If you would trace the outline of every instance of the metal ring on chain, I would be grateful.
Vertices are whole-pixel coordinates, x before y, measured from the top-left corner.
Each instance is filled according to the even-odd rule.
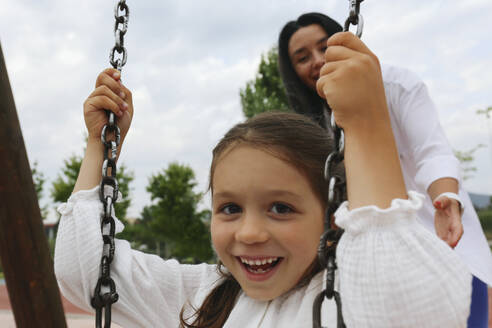
[[[104,216],[103,220],[112,217],[113,199],[110,195],[106,196],[104,204]]]
[[[108,124],[107,124],[112,131],[116,125],[116,118],[114,113],[108,110],[106,113],[107,113],[108,117]]]
[[[333,160],[336,155],[337,154],[333,152],[328,155],[326,161],[325,160],[324,172],[324,176],[325,180],[328,180],[330,176],[331,167]]]
[[[118,183],[116,179],[110,176],[111,177],[103,177],[101,182],[100,193],[100,199],[103,203],[105,199],[105,187],[106,185],[112,188],[112,194],[113,202],[115,202],[118,198]]]
[[[325,299],[325,295],[322,290],[316,297],[313,303],[313,327],[324,328],[321,324],[321,314],[322,304]],[[336,304],[337,312],[337,328],[346,328],[343,320],[341,299],[339,293],[335,291],[333,295]]]
[[[363,32],[364,22],[363,18],[361,14],[359,14],[355,17],[357,17],[356,22],[351,19],[353,18],[349,17],[345,22],[344,29],[344,31],[349,31],[350,24],[358,26],[357,27],[357,29],[355,35],[360,38],[361,38]]]
[[[344,145],[344,134],[343,129],[340,128],[336,123],[335,118],[333,112],[332,112],[330,116],[330,125],[333,131],[335,140],[335,146],[338,152],[338,153],[342,155],[342,159],[343,161]],[[326,175],[325,178],[326,180]]]
[[[116,40],[116,32],[119,31],[121,32],[118,38],[121,38],[126,34],[127,30],[128,21],[126,20],[122,21],[124,22],[119,22],[118,19],[115,23],[114,27],[115,37]],[[121,29],[120,27],[121,25]],[[124,41],[123,39],[122,41]]]
[[[324,172],[324,177],[326,181],[330,181],[329,180],[331,176],[333,165],[334,165],[340,162],[339,161],[338,158],[340,154],[337,152],[333,152],[328,155],[325,163]]]
[[[124,33],[122,30],[118,29],[115,32],[115,47],[116,49],[120,49],[124,47]]]
[[[126,5],[126,0],[120,0],[116,5],[114,9],[114,16],[116,20],[116,21],[121,23],[123,19],[126,21],[128,21],[129,17],[129,8],[127,4]],[[124,15],[119,15],[120,10],[124,12]]]
[[[110,52],[110,61],[111,65],[115,68],[120,68],[126,64],[127,60],[127,55],[126,48],[124,47],[119,48],[115,45]],[[115,60],[115,54],[116,52],[123,55],[119,58]]]
[[[103,253],[106,253],[108,257],[108,260],[109,264],[113,261],[114,257],[115,246],[115,242],[113,237],[109,235],[103,235],[103,244],[104,242],[103,249]]]
[[[98,281],[95,290],[99,293],[95,294],[99,297],[94,297],[91,301],[91,305],[94,307],[100,307],[105,305],[107,303],[104,301],[113,301],[110,303],[115,303],[118,299],[118,295],[116,292],[116,287],[113,279],[109,278],[106,278],[108,279]],[[100,294],[102,285],[103,286],[107,286],[110,288],[110,292],[102,295]],[[110,294],[109,293],[113,295],[111,299],[104,299],[104,295]]]
[[[335,144],[336,150],[337,148],[338,153],[342,154],[342,158],[343,160],[344,146],[344,134],[343,129],[342,129],[336,124],[335,119],[333,113],[331,114],[330,123],[331,127],[334,133]]]
[[[353,17],[359,14],[359,11],[360,7],[358,5],[358,1],[356,0],[349,0],[350,3],[349,8],[349,18]]]
[[[114,159],[112,158],[108,158],[104,160],[102,167],[102,176],[107,176],[116,177],[115,173],[116,167],[116,163]],[[112,174],[108,175],[108,169],[111,168],[111,173]]]
[[[329,182],[328,200],[329,204],[330,203],[334,202],[335,198],[335,186],[336,188],[337,177],[335,176],[331,176]]]
[[[109,148],[111,151],[111,159],[116,159],[117,157],[117,145],[115,141],[110,141],[110,148]]]
[[[343,160],[344,153],[345,147],[344,149],[345,144],[344,141],[345,139],[344,134],[344,130],[342,129],[340,129],[340,136],[338,146],[338,151],[341,155],[342,156],[341,160]]]
[[[328,265],[328,259],[329,255],[334,253],[335,249],[335,244],[341,235],[341,231],[339,230],[328,229],[321,235],[320,242],[318,246],[318,257],[322,266],[325,267]]]
[[[102,225],[101,230],[103,233],[104,235],[104,230],[106,230],[109,234],[110,235],[114,235],[116,227],[116,225],[114,220],[111,215],[108,217],[104,217],[103,220],[102,219],[104,225]],[[110,197],[109,195],[108,197]],[[108,226],[109,224],[109,228]]]
[[[336,124],[335,118],[332,110],[330,117],[330,124],[332,129],[334,130],[339,129],[337,125]]]
[[[105,125],[102,130],[101,134],[101,138],[102,142],[106,147],[110,148],[112,146],[108,143],[107,138],[107,132],[111,130],[111,129],[110,125]],[[113,129],[114,129],[115,133],[115,138],[114,143],[115,141],[116,146],[119,146],[121,138],[120,131],[119,127],[116,124]]]

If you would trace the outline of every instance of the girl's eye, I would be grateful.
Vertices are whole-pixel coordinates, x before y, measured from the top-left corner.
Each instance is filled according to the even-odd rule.
[[[231,203],[229,204],[227,204],[222,207],[221,207],[220,211],[225,214],[228,215],[239,213],[242,211],[241,207],[235,204]]]
[[[271,212],[272,212],[275,214],[288,214],[293,212],[293,209],[289,206],[285,204],[281,203],[274,203],[271,208]]]

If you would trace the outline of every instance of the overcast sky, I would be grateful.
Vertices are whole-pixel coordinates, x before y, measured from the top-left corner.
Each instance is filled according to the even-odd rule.
[[[320,11],[343,23],[348,13],[348,1],[237,0],[174,0],[127,0],[130,10],[129,30],[125,37],[125,45],[128,50],[128,62],[123,71],[123,81],[134,93],[135,117],[120,160],[136,174],[132,187],[132,204],[129,215],[135,217],[150,200],[145,190],[149,177],[174,161],[189,165],[194,169],[199,183],[197,191],[205,191],[213,146],[230,127],[243,119],[240,104],[239,91],[249,79],[254,78],[261,55],[273,46],[283,25],[306,11]],[[88,0],[83,1],[41,0],[0,0],[0,37],[30,162],[37,161],[47,180],[43,202],[48,202],[49,190],[65,159],[73,154],[82,155],[85,128],[82,113],[82,103],[92,90],[97,74],[108,65],[109,51],[114,44],[114,1]],[[468,150],[480,143],[486,145],[475,153],[476,174],[464,183],[469,191],[492,194],[492,157],[491,138],[492,122],[475,114],[476,110],[492,106],[492,23],[490,19],[492,0],[367,0],[360,5],[366,25],[362,39],[384,63],[407,67],[420,75],[428,86],[438,108],[442,125],[454,150]]]

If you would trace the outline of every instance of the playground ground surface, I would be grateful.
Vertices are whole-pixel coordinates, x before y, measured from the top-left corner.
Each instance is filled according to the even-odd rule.
[[[95,327],[95,320],[93,315],[75,306],[63,297],[62,296],[62,301],[65,313],[68,328],[86,328]],[[5,285],[3,283],[0,287],[0,327],[5,328],[16,328],[14,317],[12,312],[7,290]],[[122,328],[115,324],[110,325],[116,328]]]
[[[68,328],[89,328],[95,326],[94,316],[86,311],[80,309],[69,302],[62,296],[63,307],[64,307]],[[5,328],[16,328],[15,321],[13,315],[6,287],[4,284],[0,286],[0,327]],[[492,288],[489,288],[488,294],[489,296],[489,328],[492,328]],[[111,327],[117,328],[121,328],[121,327],[113,323]]]

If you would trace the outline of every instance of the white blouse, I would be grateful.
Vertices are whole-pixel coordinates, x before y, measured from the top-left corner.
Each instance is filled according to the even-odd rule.
[[[349,211],[347,201],[336,212],[336,223],[346,231],[337,247],[338,275],[338,289],[341,293],[343,314],[347,327],[465,327],[469,311],[471,292],[471,276],[457,255],[447,245],[418,224],[416,212],[422,205],[422,195],[410,191],[408,200],[394,199],[390,208],[382,210],[372,205]],[[124,327],[179,327],[179,312],[185,305],[185,314],[191,314],[190,306],[199,307],[212,288],[222,280],[213,264],[183,265],[174,260],[167,260],[131,249],[127,240],[116,240],[116,251],[110,274],[116,283],[119,301],[112,306],[113,321]],[[62,216],[59,226],[55,252],[55,272],[62,292],[72,303],[91,312],[90,300],[98,277],[103,243],[100,228],[100,214],[102,209],[97,188],[77,192],[58,208]],[[315,297],[323,288],[323,273],[318,273],[306,287],[292,291],[269,302],[258,301],[241,293],[224,327],[312,327],[312,305]],[[336,309],[333,301],[324,300],[322,316],[324,327],[336,327]],[[124,225],[116,219],[116,232],[122,231]]]
[[[459,194],[465,209],[462,215],[464,233],[455,249],[472,274],[492,286],[492,254],[471,201],[460,180],[460,166],[457,160],[440,124],[437,110],[429,94],[426,86],[418,76],[407,70],[392,66],[383,66],[382,70],[384,85],[392,126],[400,157],[400,161],[407,189],[417,191],[425,195],[425,200],[422,207],[418,212],[418,216],[425,228],[434,233],[434,214],[435,210],[427,191],[430,184],[438,179],[448,177],[454,178],[460,181]]]

